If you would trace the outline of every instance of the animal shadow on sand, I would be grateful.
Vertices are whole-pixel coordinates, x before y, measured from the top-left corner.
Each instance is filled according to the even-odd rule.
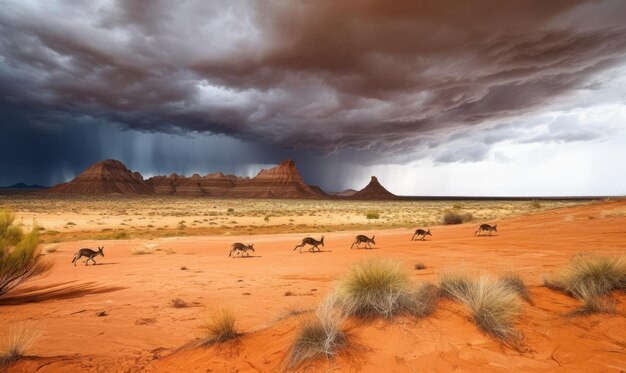
[[[101,285],[95,282],[77,283],[76,281],[65,282],[42,286],[33,286],[17,288],[14,294],[8,297],[0,297],[0,305],[17,305],[21,304],[42,302],[54,300],[78,298],[87,295],[109,293],[125,289],[128,287],[116,286],[111,286]]]

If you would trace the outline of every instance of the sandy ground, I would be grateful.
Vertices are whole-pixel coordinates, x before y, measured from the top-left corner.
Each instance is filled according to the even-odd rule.
[[[552,273],[573,255],[581,252],[626,253],[626,201],[570,207],[492,221],[498,224],[497,236],[474,238],[475,224],[431,227],[434,236],[425,241],[411,242],[412,229],[399,229],[359,232],[376,235],[377,244],[373,250],[349,250],[356,232],[327,233],[322,253],[294,252],[293,248],[304,235],[300,233],[248,236],[199,236],[138,240],[62,242],[49,257],[57,263],[49,275],[26,284],[0,301],[0,331],[23,320],[41,323],[45,332],[29,352],[30,356],[7,369],[12,372],[166,372],[177,371],[204,372],[274,372],[284,370],[285,357],[299,321],[297,317],[279,320],[281,314],[290,307],[314,307],[328,294],[349,265],[367,257],[381,256],[401,260],[416,280],[436,282],[438,274],[460,266],[495,274],[510,269],[520,272],[529,287],[536,305],[523,304],[517,328],[523,333],[527,350],[522,352],[502,345],[477,330],[462,307],[444,299],[432,316],[421,320],[402,318],[392,321],[348,321],[349,344],[334,360],[319,359],[298,371],[374,372],[469,371],[476,372],[503,371],[626,372],[626,295],[618,292],[612,296],[618,301],[616,315],[563,316],[577,306],[577,300],[542,287],[543,276]],[[237,311],[242,338],[213,347],[183,348],[201,334],[201,326],[207,321],[210,310],[223,305]],[[70,265],[72,255],[78,248],[105,246],[105,258],[97,257],[97,266]],[[255,243],[256,255],[249,258],[228,258],[230,244],[237,241]],[[175,309],[168,304],[173,298],[180,297],[191,307]],[[148,249],[149,255],[132,255],[135,248]],[[428,267],[422,271],[412,269],[419,261]],[[105,310],[107,316],[95,316]]]

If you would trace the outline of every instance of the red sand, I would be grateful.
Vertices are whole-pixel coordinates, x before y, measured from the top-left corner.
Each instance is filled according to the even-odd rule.
[[[451,301],[442,301],[434,315],[424,319],[401,318],[392,322],[347,322],[350,344],[333,360],[320,359],[298,371],[375,372],[462,371],[527,371],[626,371],[625,294],[612,294],[617,301],[617,314],[566,318],[564,314],[577,306],[577,300],[542,287],[542,276],[551,274],[574,254],[589,251],[613,254],[626,252],[626,217],[603,217],[602,211],[626,208],[624,201],[573,207],[497,221],[498,236],[474,238],[475,224],[431,227],[433,236],[422,242],[410,242],[413,230],[405,229],[371,232],[325,233],[326,248],[319,254],[291,251],[304,235],[294,234],[236,237],[204,237],[166,238],[149,241],[87,241],[60,244],[58,252],[50,255],[57,263],[49,275],[26,284],[3,300],[0,310],[0,331],[18,321],[36,321],[44,325],[44,335],[29,351],[30,356],[7,369],[12,372],[145,372],[195,371],[200,372],[273,372],[283,370],[285,357],[299,319],[275,320],[287,306],[316,307],[349,265],[365,257],[382,256],[401,260],[417,280],[436,281],[438,273],[460,266],[495,273],[510,269],[519,270],[529,287],[536,305],[522,304],[522,315],[517,325],[530,352],[522,352],[503,346],[475,328],[464,309]],[[199,328],[208,318],[209,310],[215,306],[233,307],[239,316],[239,329],[246,334],[237,340],[212,347],[179,349],[201,334]],[[105,257],[95,258],[102,265],[73,267],[70,263],[74,251],[81,247],[105,246]],[[228,257],[231,242],[254,242],[257,256],[245,259]],[[356,233],[375,234],[377,244],[373,250],[349,250]],[[148,245],[161,250],[149,255],[131,255],[131,249]],[[167,303],[178,296],[193,306],[176,310]],[[411,268],[420,261],[428,267],[418,272]],[[108,316],[96,317],[98,311],[106,311]],[[176,254],[165,254],[170,247]]]

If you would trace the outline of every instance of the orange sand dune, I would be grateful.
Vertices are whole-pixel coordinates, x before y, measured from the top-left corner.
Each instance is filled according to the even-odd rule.
[[[563,315],[577,306],[577,300],[542,287],[542,276],[553,272],[575,253],[589,251],[621,254],[626,251],[626,201],[621,201],[560,209],[497,221],[499,234],[492,237],[473,237],[477,224],[430,227],[433,234],[427,241],[411,242],[411,228],[357,233],[375,234],[377,244],[373,250],[349,250],[356,232],[325,233],[326,248],[319,254],[292,251],[304,234],[291,234],[232,237],[191,237],[99,242],[91,241],[62,243],[56,253],[48,255],[57,263],[49,275],[31,282],[1,301],[0,312],[0,331],[19,321],[35,321],[44,326],[45,334],[28,353],[32,355],[7,369],[12,372],[162,372],[179,371],[202,372],[276,372],[284,368],[285,355],[295,335],[298,317],[276,321],[288,306],[316,307],[349,265],[365,257],[382,256],[401,260],[417,280],[436,281],[439,273],[458,266],[495,273],[510,269],[519,271],[528,285],[536,305],[523,304],[517,328],[523,332],[527,353],[503,346],[475,328],[462,306],[443,300],[434,315],[424,319],[402,318],[392,321],[348,322],[349,345],[333,360],[320,359],[298,371],[374,372],[463,371],[581,371],[626,371],[626,294],[616,294],[617,314],[567,318]],[[201,334],[199,327],[206,322],[211,307],[228,306],[237,311],[242,338],[212,347],[184,347]],[[99,266],[70,265],[73,252],[80,247],[93,247],[104,244],[106,257],[97,259]],[[256,257],[229,259],[229,245],[235,241],[255,242]],[[167,303],[178,296],[192,306],[176,310]],[[147,247],[151,255],[131,255],[132,249]],[[420,261],[428,267],[420,272],[411,268]],[[105,310],[107,316],[95,316]]]

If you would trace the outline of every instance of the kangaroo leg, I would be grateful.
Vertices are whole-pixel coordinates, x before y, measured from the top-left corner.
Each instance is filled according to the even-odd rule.
[[[411,241],[413,241],[416,235],[417,234],[414,234],[411,239]]]
[[[72,263],[75,265],[73,266],[76,266],[76,262],[78,258],[77,257],[75,253],[73,260],[72,259]]]
[[[352,244],[350,249],[353,249],[354,245],[356,242]]]

